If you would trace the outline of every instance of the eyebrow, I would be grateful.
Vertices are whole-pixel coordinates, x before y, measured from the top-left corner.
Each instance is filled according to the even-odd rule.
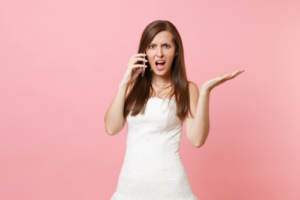
[[[167,45],[172,45],[169,43],[163,43],[162,45],[169,44]],[[150,43],[150,45],[153,44],[157,45],[155,44],[157,43]]]

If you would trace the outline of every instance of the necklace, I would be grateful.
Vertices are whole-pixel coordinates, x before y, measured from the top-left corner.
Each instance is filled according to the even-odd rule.
[[[163,94],[163,90],[168,88],[172,86],[172,84],[171,83],[167,84],[164,86],[160,86],[153,83],[151,84],[156,87],[157,89],[158,87],[157,92],[155,89],[155,92],[159,97],[162,92]]]
[[[172,84],[171,83],[167,84],[164,86],[160,86],[153,83],[151,84],[159,88],[167,88],[171,86]]]

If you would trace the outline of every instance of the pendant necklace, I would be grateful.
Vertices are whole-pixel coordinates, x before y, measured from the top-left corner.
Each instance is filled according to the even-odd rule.
[[[152,85],[153,85],[158,88],[158,90],[154,92],[159,96],[161,92],[162,93],[163,90],[172,86],[172,84],[171,83],[164,86],[159,86],[155,84],[152,83]]]

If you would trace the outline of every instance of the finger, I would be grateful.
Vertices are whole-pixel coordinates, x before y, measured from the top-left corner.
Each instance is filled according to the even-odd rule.
[[[236,74],[240,74],[244,72],[246,70],[241,70]]]
[[[136,54],[132,55],[130,59],[132,63],[135,59],[139,58],[143,58],[146,57],[142,54]]]
[[[232,77],[238,76],[237,75],[242,73],[244,71],[236,71],[238,72],[234,72],[232,75]]]
[[[135,60],[140,61],[148,62],[148,60],[144,58],[140,57],[135,58],[137,59]]]
[[[134,55],[136,57],[145,57],[147,55],[144,53],[139,53]]]
[[[232,75],[236,75],[241,72],[239,71],[235,71],[237,72],[232,73]]]
[[[147,66],[148,65],[135,64],[134,63],[133,68],[143,67],[141,68],[146,68]]]
[[[246,70],[238,70],[233,74],[239,74],[245,71]]]
[[[232,78],[232,74],[226,74],[228,75],[224,75],[221,79],[222,82]]]
[[[223,80],[229,77],[230,75],[227,74],[222,76],[218,79]]]

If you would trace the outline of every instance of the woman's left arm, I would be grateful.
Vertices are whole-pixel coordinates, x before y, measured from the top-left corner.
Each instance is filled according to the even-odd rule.
[[[209,102],[210,94],[213,88],[222,83],[235,77],[246,70],[239,70],[235,72],[227,75],[226,75],[215,78],[205,82],[202,86],[199,94],[197,86],[190,90],[191,102],[191,109],[195,114],[193,118],[189,117],[187,120],[187,132],[188,138],[193,145],[197,147],[201,147],[205,142],[207,138],[209,131]],[[192,103],[196,101],[198,103]]]
[[[204,88],[201,88],[200,93],[199,95],[198,87],[194,84],[190,84],[190,99],[191,111],[193,115],[193,119],[190,114],[186,121],[186,125],[187,137],[192,145],[196,147],[200,147],[204,144],[209,132],[209,100],[210,92]]]

